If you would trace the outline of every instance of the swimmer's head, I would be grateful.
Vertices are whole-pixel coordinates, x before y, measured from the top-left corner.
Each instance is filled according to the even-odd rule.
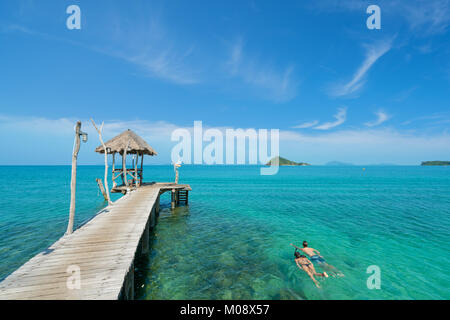
[[[303,241],[303,246],[305,249],[308,245],[307,241]]]
[[[297,250],[296,252],[295,250],[294,255],[296,258],[300,258],[301,256],[299,252]]]

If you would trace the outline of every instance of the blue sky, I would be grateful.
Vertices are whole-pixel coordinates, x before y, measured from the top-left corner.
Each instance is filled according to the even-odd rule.
[[[406,1],[334,1],[330,0],[277,2],[273,1],[133,1],[131,5],[123,1],[1,1],[0,6],[0,133],[0,164],[70,164],[74,122],[79,119],[90,134],[90,143],[81,147],[80,164],[102,163],[102,157],[92,152],[99,141],[89,122],[90,116],[98,122],[105,121],[105,140],[130,127],[142,136],[161,154],[147,163],[170,163],[170,132],[178,127],[191,127],[194,120],[202,120],[205,127],[232,128],[280,128],[280,154],[294,160],[320,164],[335,160],[360,164],[386,163],[417,164],[424,160],[450,160],[450,0]],[[381,30],[368,30],[366,9],[370,3],[381,7]],[[76,3],[81,9],[81,30],[68,30],[66,7]]]

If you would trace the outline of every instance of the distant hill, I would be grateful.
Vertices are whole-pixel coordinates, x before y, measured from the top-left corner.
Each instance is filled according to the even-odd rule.
[[[310,165],[310,164],[302,162],[298,163],[287,159],[282,157],[278,157],[279,161],[279,165],[282,166],[306,166]],[[276,158],[276,157],[272,159],[265,165],[271,165],[272,163]]]
[[[423,166],[446,166],[450,165],[450,161],[425,161],[420,164]]]
[[[327,166],[354,166],[354,164],[342,162],[336,161],[332,161],[325,164]]]

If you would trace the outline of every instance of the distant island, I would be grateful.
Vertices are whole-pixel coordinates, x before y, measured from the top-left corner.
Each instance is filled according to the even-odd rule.
[[[446,166],[450,165],[450,161],[425,161],[420,164],[423,166]]]
[[[347,166],[397,166],[397,164],[389,163],[375,163],[357,164],[349,163],[337,161],[332,161],[327,163],[326,162],[325,166],[340,166],[338,167]]]
[[[324,165],[329,166],[353,166],[355,165],[351,163],[347,163],[338,161],[331,161],[327,163]]]
[[[287,159],[282,157],[275,157],[271,159],[266,165],[272,165],[272,161],[273,162],[278,158],[280,167],[281,166],[309,166],[310,164],[302,162],[298,163]]]

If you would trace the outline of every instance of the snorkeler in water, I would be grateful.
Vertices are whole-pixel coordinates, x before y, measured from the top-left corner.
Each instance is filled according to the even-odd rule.
[[[302,255],[296,250],[294,253],[295,257],[295,261],[299,269],[300,269],[306,272],[313,281],[317,288],[320,288],[320,285],[314,276],[319,276],[323,277],[328,278],[328,274],[325,272],[321,273],[317,273],[311,261],[306,258],[306,256]]]
[[[325,259],[321,256],[319,251],[313,248],[308,247],[308,245],[307,241],[303,241],[303,248],[300,248],[291,243],[291,247],[292,246],[296,248],[296,250],[300,250],[308,255],[311,261],[316,263],[323,268],[328,270],[333,277],[338,276],[344,277],[343,276],[345,275],[341,272],[335,267],[327,263],[326,263]]]

